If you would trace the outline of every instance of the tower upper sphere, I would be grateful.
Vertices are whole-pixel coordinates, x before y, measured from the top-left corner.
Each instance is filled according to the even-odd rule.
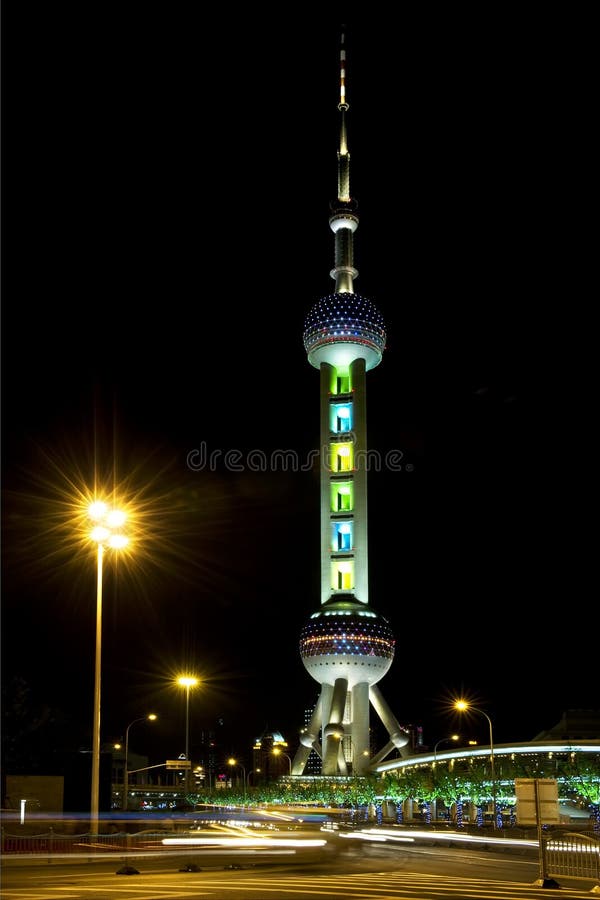
[[[304,344],[310,364],[317,368],[324,362],[334,366],[346,366],[356,358],[365,358],[366,370],[372,369],[380,363],[385,345],[386,337],[383,316],[372,301],[355,293],[334,293],[319,300],[312,308],[306,317],[304,333]]]

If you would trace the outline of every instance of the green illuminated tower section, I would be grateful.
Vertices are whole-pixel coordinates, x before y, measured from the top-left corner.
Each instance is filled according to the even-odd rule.
[[[375,685],[389,669],[393,659],[395,642],[389,623],[369,606],[368,579],[366,373],[381,362],[386,339],[383,317],[372,301],[354,292],[354,280],[359,276],[353,261],[353,236],[358,226],[357,206],[350,193],[350,155],[348,147],[346,116],[349,108],[345,91],[346,58],[343,34],[340,56],[340,96],[338,106],[340,118],[337,195],[331,206],[329,221],[335,240],[335,264],[330,273],[335,282],[335,292],[317,301],[305,320],[304,344],[310,364],[320,371],[321,523],[321,605],[301,632],[300,651],[306,669],[321,685],[321,693],[310,724],[300,736],[301,744],[293,763],[293,774],[301,774],[312,749],[322,758],[322,774],[329,776],[363,775],[394,748],[403,748],[408,739]],[[369,708],[374,706],[391,739],[377,755],[370,755]]]

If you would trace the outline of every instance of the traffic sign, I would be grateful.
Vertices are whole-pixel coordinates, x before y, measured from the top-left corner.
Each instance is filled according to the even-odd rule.
[[[555,824],[560,822],[557,780],[550,778],[515,778],[515,788],[518,825],[542,824]]]

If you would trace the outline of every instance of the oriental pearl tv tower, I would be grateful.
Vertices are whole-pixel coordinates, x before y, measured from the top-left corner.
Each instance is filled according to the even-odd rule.
[[[309,363],[320,371],[321,523],[321,605],[301,631],[300,652],[305,668],[320,685],[320,695],[307,728],[300,734],[300,746],[293,760],[292,775],[302,775],[312,749],[320,757],[322,776],[366,775],[395,748],[402,750],[409,740],[376,685],[390,669],[394,654],[395,638],[388,622],[369,606],[368,587],[367,511],[366,373],[381,362],[386,337],[382,315],[370,300],[354,292],[354,281],[358,275],[353,263],[353,235],[358,226],[357,206],[350,193],[350,156],[348,148],[346,118],[349,108],[345,92],[346,59],[345,37],[342,32],[340,55],[340,124],[337,199],[331,203],[329,222],[335,241],[335,265],[330,274],[335,281],[335,292],[317,301],[305,320],[304,343]],[[389,741],[373,756],[370,744],[370,705],[375,710],[388,733]]]

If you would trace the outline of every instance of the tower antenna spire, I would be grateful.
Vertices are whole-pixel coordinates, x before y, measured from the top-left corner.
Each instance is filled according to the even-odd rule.
[[[346,117],[349,106],[346,97],[346,56],[345,41],[346,37],[345,26],[342,26],[340,45],[340,91],[338,107],[340,114],[340,128],[339,147],[337,153],[338,162],[337,195],[336,199],[331,205],[330,226],[335,235],[335,266],[330,273],[336,284],[336,293],[354,293],[353,281],[359,276],[353,262],[353,233],[358,226],[357,205],[352,199],[350,193],[350,154],[348,148]]]
[[[340,44],[340,100],[338,106],[340,110],[347,110],[348,106],[346,99],[345,79],[346,71],[346,61],[345,38],[345,30],[346,26],[342,25]]]
[[[342,25],[340,44],[340,96],[338,107],[341,115],[338,157],[338,188],[337,197],[338,203],[350,203],[350,155],[348,149],[346,122],[345,115],[349,108],[346,98],[346,71],[345,26]]]

